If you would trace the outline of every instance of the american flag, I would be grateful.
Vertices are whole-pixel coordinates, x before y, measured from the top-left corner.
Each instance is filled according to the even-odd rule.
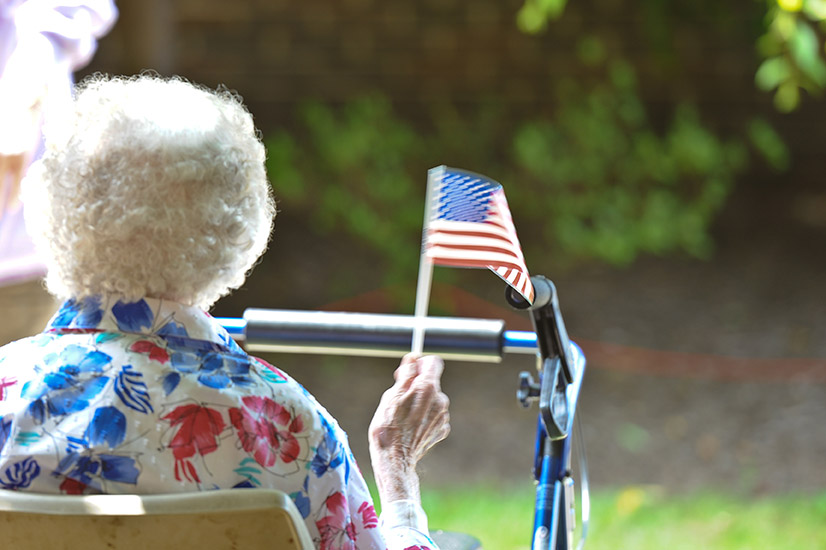
[[[430,196],[430,216],[425,238],[425,253],[434,265],[489,268],[533,304],[534,292],[502,186],[495,181],[484,176],[448,167],[433,168],[429,174]]]

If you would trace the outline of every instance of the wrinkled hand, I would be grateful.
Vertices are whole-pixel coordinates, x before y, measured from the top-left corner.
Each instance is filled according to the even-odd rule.
[[[439,357],[433,356],[418,357],[410,354],[403,358],[394,375],[396,383],[384,393],[369,428],[368,437],[373,468],[382,502],[406,499],[419,500],[418,476],[415,471],[416,465],[431,447],[446,437],[450,430],[448,409],[449,401],[446,395],[441,392],[440,379],[443,369],[443,362]]]

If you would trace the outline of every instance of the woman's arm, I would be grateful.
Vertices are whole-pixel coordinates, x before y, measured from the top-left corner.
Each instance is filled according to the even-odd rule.
[[[421,507],[418,476],[415,469],[419,461],[433,445],[445,438],[449,432],[448,397],[441,392],[440,379],[444,366],[440,358],[433,356],[417,357],[411,354],[404,358],[395,373],[395,384],[384,393],[369,429],[369,444],[372,464],[382,506],[382,523],[385,530],[391,530],[397,527],[413,528],[427,533],[427,517]]]

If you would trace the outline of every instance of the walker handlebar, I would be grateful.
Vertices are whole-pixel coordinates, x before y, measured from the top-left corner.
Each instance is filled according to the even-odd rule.
[[[219,322],[238,340],[243,340],[248,351],[399,357],[410,351],[413,329],[417,320],[414,316],[401,315],[269,309],[247,309],[242,319],[218,318]],[[536,335],[532,332],[506,331],[503,320],[445,317],[428,317],[424,319],[425,325],[424,352],[436,354],[449,359],[484,362],[500,362],[504,353],[535,354],[537,349]]]

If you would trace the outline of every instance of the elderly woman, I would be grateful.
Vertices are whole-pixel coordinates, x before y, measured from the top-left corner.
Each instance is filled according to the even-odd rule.
[[[0,348],[0,488],[46,493],[161,493],[239,487],[274,487],[291,494],[319,548],[377,549],[434,548],[420,504],[416,464],[425,452],[448,434],[447,398],[440,391],[441,360],[434,357],[405,357],[395,374],[395,383],[383,396],[369,430],[370,451],[383,511],[379,522],[368,490],[338,424],[299,384],[277,368],[247,355],[205,311],[220,297],[239,286],[267,245],[275,210],[264,168],[265,153],[248,112],[230,91],[211,92],[183,81],[146,75],[133,78],[96,77],[80,85],[68,125],[48,131],[46,153],[24,182],[28,221],[48,263],[47,288],[65,302],[42,334]]]

